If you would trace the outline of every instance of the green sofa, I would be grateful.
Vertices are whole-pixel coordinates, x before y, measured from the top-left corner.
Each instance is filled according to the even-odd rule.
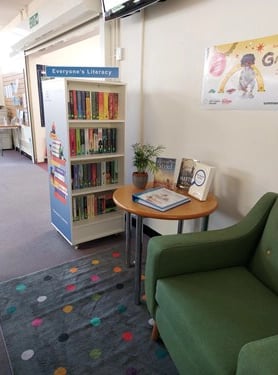
[[[278,375],[278,193],[266,193],[240,222],[228,228],[203,232],[160,236],[151,238],[148,245],[145,277],[146,299],[149,312],[154,319],[161,338],[181,375]]]

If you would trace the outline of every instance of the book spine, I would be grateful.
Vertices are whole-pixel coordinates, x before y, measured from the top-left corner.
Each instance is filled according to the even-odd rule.
[[[105,119],[104,116],[104,92],[99,92],[98,95],[98,115],[99,120],[103,120]]]
[[[111,131],[111,152],[115,153],[116,151],[117,153],[117,130],[116,128],[112,128]]]
[[[114,102],[113,109],[113,119],[118,119],[119,117],[119,97],[118,93],[114,93],[113,96],[113,104]]]
[[[73,108],[73,119],[78,119],[78,112],[77,99],[77,95],[76,90],[71,90],[72,94]]]
[[[91,96],[89,91],[86,91],[85,94],[85,101],[86,115],[86,119],[88,120],[92,119],[92,115],[91,108],[92,110],[91,101]]]
[[[87,128],[84,129],[85,135],[85,154],[88,155],[90,154],[90,149],[89,134],[89,129]]]
[[[83,129],[80,129],[80,139],[81,151],[81,155],[85,155],[86,154],[85,149],[85,129],[81,128]]]
[[[91,99],[92,115],[92,119],[97,120],[99,119],[99,96],[98,92],[91,92]]]
[[[103,128],[102,131],[102,137],[103,149],[103,153],[107,153],[108,151],[107,152],[108,147],[108,143],[107,128]]]
[[[76,90],[77,102],[77,118],[79,119],[83,119],[82,101],[82,97],[81,90]]]
[[[93,130],[91,127],[89,130],[89,154],[93,154],[94,152],[94,141]]]
[[[76,131],[76,153],[77,155],[81,155],[81,142],[80,129],[77,128]]]
[[[105,120],[109,119],[109,94],[108,92],[104,92],[103,95],[103,117]]]
[[[98,139],[97,143],[98,147],[97,149],[99,153],[102,153],[103,151],[103,130],[102,128],[98,128],[98,134],[97,139]]]
[[[69,130],[70,146],[70,156],[76,156],[76,133],[74,128],[70,128]]]
[[[86,92],[82,90],[81,93],[81,117],[82,119],[86,119]]]
[[[70,119],[74,119],[74,113],[73,98],[73,90],[69,90],[69,99],[68,103],[69,101],[68,110],[68,118]]]

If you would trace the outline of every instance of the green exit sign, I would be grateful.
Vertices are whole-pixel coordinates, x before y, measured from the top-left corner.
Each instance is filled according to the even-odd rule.
[[[39,16],[38,12],[36,13],[30,17],[29,18],[29,25],[30,29],[39,24]]]

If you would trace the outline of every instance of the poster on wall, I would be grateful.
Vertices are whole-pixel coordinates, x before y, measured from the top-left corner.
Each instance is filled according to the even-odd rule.
[[[278,110],[278,35],[274,35],[266,37],[220,45],[211,47],[206,50],[203,80],[202,97],[202,105],[207,108],[212,109],[229,109],[252,110]]]

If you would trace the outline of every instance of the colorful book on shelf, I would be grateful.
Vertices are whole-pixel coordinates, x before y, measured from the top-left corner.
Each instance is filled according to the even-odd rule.
[[[163,212],[188,202],[190,201],[190,198],[187,196],[168,189],[164,187],[157,187],[153,188],[142,191],[144,192],[134,193],[132,196],[133,201],[149,207]]]
[[[173,189],[175,184],[175,173],[176,159],[174,158],[157,157],[156,160],[157,171],[154,174],[154,186],[157,187],[165,187],[169,189]]]
[[[214,177],[215,171],[215,167],[207,165],[207,164],[197,162],[195,166],[192,182],[190,187],[188,191],[188,194],[201,201],[205,201],[209,192]]]
[[[197,160],[188,158],[183,158],[181,162],[180,167],[179,173],[176,185],[178,188],[185,189],[189,189],[190,186],[192,181],[195,167]]]

